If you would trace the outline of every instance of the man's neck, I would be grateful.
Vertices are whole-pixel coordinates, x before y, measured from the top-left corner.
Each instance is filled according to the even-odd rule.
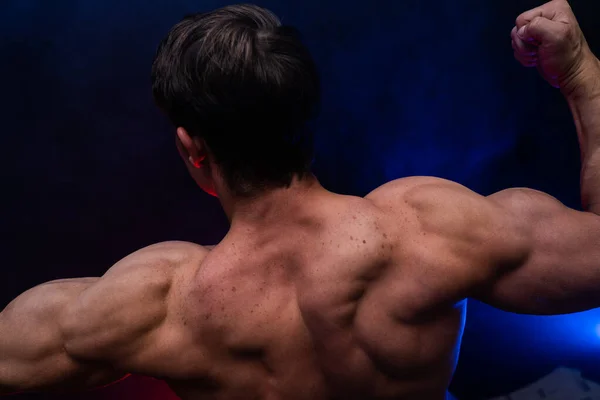
[[[318,194],[328,193],[320,184],[315,176],[311,174],[301,178],[294,178],[289,187],[278,188],[266,190],[253,196],[241,197],[232,196],[228,190],[219,190],[219,198],[223,208],[232,226],[241,224],[252,226],[268,224],[272,221],[280,221],[291,216],[300,211],[309,199]]]

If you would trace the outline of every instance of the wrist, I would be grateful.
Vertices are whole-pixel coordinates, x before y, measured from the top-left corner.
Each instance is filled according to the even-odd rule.
[[[592,52],[588,49],[578,64],[560,86],[562,94],[569,100],[575,100],[583,98],[587,98],[600,96],[600,62]]]

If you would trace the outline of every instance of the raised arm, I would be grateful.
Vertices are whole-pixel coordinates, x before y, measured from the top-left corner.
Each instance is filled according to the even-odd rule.
[[[397,180],[381,187],[367,196],[387,214],[386,220],[395,232],[396,263],[404,286],[390,280],[390,291],[401,290],[403,296],[412,291],[411,302],[418,298],[417,310],[436,310],[442,305],[453,305],[467,297],[474,297],[507,311],[529,314],[559,314],[577,312],[600,307],[600,64],[590,51],[566,0],[555,0],[519,17],[513,36],[516,57],[526,66],[538,66],[544,77],[553,85],[561,88],[568,100],[576,120],[583,158],[581,186],[585,212],[570,209],[551,196],[531,189],[509,189],[485,198],[456,183],[434,178],[416,177]]]
[[[171,316],[179,314],[180,293],[191,280],[191,274],[206,251],[198,246],[182,243],[166,243],[149,247],[133,254],[118,263],[101,278],[80,279],[51,282],[27,291],[12,302],[0,315],[0,394],[27,391],[62,389],[82,389],[106,384],[125,376],[128,372],[163,377],[168,370],[172,375],[185,374],[177,357],[184,354],[180,349],[188,344],[180,320]],[[186,355],[194,353],[192,345]],[[202,356],[193,354],[200,361]]]
[[[391,182],[367,196],[388,214],[387,223],[395,224],[398,267],[404,282],[410,281],[410,290],[417,290],[411,299],[418,298],[421,310],[435,310],[442,305],[450,306],[468,297],[475,298],[506,311],[527,314],[545,315],[577,312],[600,307],[600,216],[590,212],[582,212],[567,208],[557,200],[544,193],[529,189],[510,189],[485,198],[456,183],[436,178],[414,177]],[[390,283],[390,291],[400,287],[404,294],[408,283],[400,285]]]
[[[515,57],[525,66],[537,66],[541,74],[550,84],[561,89],[571,108],[576,124],[582,157],[581,191],[584,209],[600,214],[600,62],[591,51],[567,0],[555,0],[542,6],[527,12],[518,17],[512,35]]]
[[[564,0],[555,0],[540,7],[522,14],[517,20],[517,25],[513,32],[513,43],[517,59],[527,65],[526,53],[533,56],[542,75],[553,85],[560,88],[570,105],[577,128],[582,157],[581,189],[584,212],[575,211],[564,206],[555,199],[543,193],[529,190],[508,190],[494,195],[489,198],[508,211],[529,227],[532,239],[527,260],[516,269],[500,275],[497,281],[480,295],[483,300],[505,309],[540,314],[570,313],[600,307],[600,62],[590,50],[568,3]]]

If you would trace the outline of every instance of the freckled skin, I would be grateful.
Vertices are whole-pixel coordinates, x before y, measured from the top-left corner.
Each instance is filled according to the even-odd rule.
[[[494,241],[488,232],[505,232],[508,238],[517,237],[505,223],[500,230],[488,222],[496,209],[458,185],[429,178],[413,178],[388,184],[364,198],[337,195],[321,190],[309,201],[300,201],[293,212],[269,221],[258,220],[249,235],[248,227],[234,224],[222,242],[211,250],[191,243],[171,242],[151,246],[124,258],[99,279],[51,283],[26,293],[0,314],[0,332],[18,331],[0,354],[0,395],[17,388],[38,389],[57,381],[89,385],[110,382],[117,373],[136,373],[165,380],[183,400],[338,400],[401,399],[443,400],[457,361],[465,315],[465,297],[497,271],[481,267],[492,263],[495,245],[509,241],[503,237]],[[24,365],[21,357],[36,361],[21,374],[31,380],[14,385],[2,382],[5,365]],[[9,353],[14,349],[28,349],[37,342],[35,354]],[[89,366],[96,366],[84,381]]]
[[[389,182],[363,199],[332,194],[309,181],[264,194],[240,209],[221,195],[222,206],[232,218],[232,229],[215,249],[179,242],[162,243],[140,250],[117,263],[103,277],[53,281],[24,292],[0,313],[0,395],[16,392],[66,388],[73,390],[102,385],[131,372],[166,380],[183,400],[371,400],[442,400],[456,365],[465,317],[465,298],[472,296],[507,311],[542,315],[580,312],[599,306],[600,225],[598,199],[600,63],[588,48],[567,0],[555,0],[520,16],[511,35],[516,58],[526,66],[537,64],[544,77],[563,90],[573,111],[582,148],[582,195],[587,212],[571,210],[547,194],[523,188],[506,190],[485,198],[455,183],[434,178],[416,177]],[[199,153],[183,128],[178,128],[178,148]],[[218,185],[190,165],[190,173],[213,194]],[[539,43],[535,60],[529,58]]]
[[[453,301],[437,304],[435,310],[427,311],[432,306],[418,296],[427,289],[418,285],[410,271],[419,261],[395,246],[394,242],[406,237],[419,238],[418,227],[413,223],[400,226],[378,205],[376,200],[337,196],[307,208],[300,225],[292,221],[272,227],[263,227],[249,239],[244,232],[230,232],[224,240],[202,260],[187,296],[195,299],[185,311],[192,321],[191,330],[200,343],[208,349],[210,368],[211,392],[187,382],[168,381],[182,399],[230,399],[245,398],[294,400],[367,399],[443,399],[457,360],[465,314],[465,303]],[[354,213],[349,219],[341,210]]]

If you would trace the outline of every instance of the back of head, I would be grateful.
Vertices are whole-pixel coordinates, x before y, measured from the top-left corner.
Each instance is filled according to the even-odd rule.
[[[287,186],[295,176],[301,176],[309,171],[313,155],[312,133],[308,125],[317,110],[320,92],[318,75],[313,60],[293,28],[282,26],[278,18],[269,11],[252,5],[235,5],[209,12],[188,16],[174,27],[160,45],[152,70],[153,92],[156,101],[176,126],[185,128],[191,135],[202,138],[209,148],[209,156],[220,169],[229,188],[237,195],[247,195],[267,188]]]

